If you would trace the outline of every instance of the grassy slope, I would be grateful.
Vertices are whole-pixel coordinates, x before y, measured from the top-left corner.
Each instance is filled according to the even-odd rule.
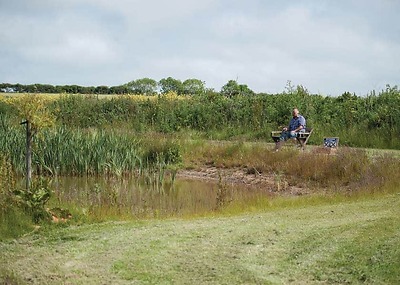
[[[400,284],[400,194],[393,194],[350,202],[338,202],[318,206],[296,207],[230,217],[205,218],[192,220],[157,220],[142,222],[117,222],[56,228],[39,234],[31,234],[19,240],[0,244],[0,284],[2,278],[20,283],[39,284],[288,284],[347,283]]]

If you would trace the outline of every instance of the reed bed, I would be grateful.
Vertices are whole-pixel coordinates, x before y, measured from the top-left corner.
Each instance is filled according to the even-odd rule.
[[[138,140],[129,135],[115,134],[99,130],[69,130],[60,126],[59,128],[44,131],[35,137],[34,141],[32,162],[35,173],[43,175],[121,175],[136,172],[142,170],[141,148]],[[25,134],[23,130],[3,125],[0,129],[0,145],[2,150],[9,155],[10,159],[15,170],[21,176],[25,170]]]

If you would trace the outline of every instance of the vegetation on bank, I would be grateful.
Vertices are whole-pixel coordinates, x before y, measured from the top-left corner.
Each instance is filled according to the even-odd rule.
[[[23,149],[13,159],[3,154],[2,196],[4,207],[0,217],[7,221],[8,229],[19,228],[18,218],[13,219],[17,214],[32,218],[32,222],[48,221],[47,201],[53,207],[66,207],[73,211],[73,223],[79,223],[83,221],[101,221],[113,219],[135,219],[136,216],[127,202],[125,194],[115,190],[93,189],[86,194],[95,197],[94,204],[90,203],[89,211],[85,210],[85,206],[80,207],[65,203],[54,196],[49,200],[53,192],[46,182],[46,177],[57,176],[89,175],[106,176],[118,180],[127,175],[134,176],[140,179],[144,178],[149,191],[157,195],[165,191],[169,192],[176,172],[179,168],[194,169],[212,165],[218,169],[237,169],[249,175],[269,175],[275,184],[273,191],[284,193],[289,186],[305,189],[307,193],[329,198],[338,195],[354,196],[396,192],[400,185],[400,160],[398,156],[382,153],[368,154],[365,150],[342,147],[335,155],[323,155],[310,152],[300,152],[292,148],[276,153],[271,150],[271,146],[261,143],[227,142],[223,143],[200,140],[169,139],[163,138],[154,141],[154,136],[136,142],[126,137],[103,132],[96,133],[70,132],[62,129],[52,133],[45,132],[37,139],[42,143],[35,145],[34,166],[34,176],[37,180],[32,183],[32,189],[27,192],[17,187],[12,177],[20,176],[24,171],[24,162]],[[224,183],[225,177],[221,177],[213,203],[217,205],[214,214],[226,212],[238,214],[247,211],[249,207],[259,209],[272,206],[270,198],[260,199],[249,204],[238,202],[231,203],[229,199],[229,191]],[[160,217],[183,216],[179,210],[163,214],[157,206],[148,204],[146,215]],[[3,234],[18,236],[22,233],[17,231]],[[25,231],[31,228],[29,223]],[[14,222],[18,227],[11,226]],[[54,143],[57,137],[61,139]]]
[[[341,145],[356,147],[400,149],[400,109],[400,92],[397,87],[388,87],[377,94],[373,93],[365,97],[359,97],[348,92],[336,97],[330,97],[309,94],[303,87],[299,86],[281,94],[270,95],[266,94],[240,95],[228,96],[213,92],[208,92],[195,96],[187,96],[170,93],[145,97],[137,95],[112,97],[108,100],[101,100],[97,96],[83,95],[64,95],[57,97],[47,95],[49,108],[55,117],[56,125],[68,128],[96,128],[104,130],[118,129],[138,137],[147,133],[178,134],[189,134],[198,138],[230,140],[270,141],[270,132],[288,123],[292,107],[296,106],[307,119],[307,126],[315,129],[309,143],[314,144],[321,144],[323,137],[339,136]],[[16,116],[15,109],[9,103],[14,97],[1,97],[0,102],[0,117],[8,116],[16,127],[21,119]]]
[[[400,93],[397,87],[388,87],[377,95],[373,94],[366,97],[360,97],[347,93],[335,98],[309,94],[303,87],[289,88],[286,93],[272,95],[262,94],[225,94],[209,92],[195,96],[180,96],[173,92],[152,96],[119,96],[103,100],[95,96],[71,95],[54,96],[35,94],[27,94],[23,96],[0,97],[0,143],[2,155],[6,158],[16,176],[25,175],[25,131],[20,122],[27,119],[34,121],[33,153],[32,168],[35,176],[82,176],[89,175],[114,176],[150,174],[162,183],[165,171],[170,170],[173,176],[180,167],[195,167],[200,164],[222,167],[241,167],[249,173],[272,173],[284,185],[289,183],[311,188],[325,187],[336,190],[361,188],[380,189],[391,183],[395,184],[399,175],[391,170],[398,169],[398,161],[390,157],[370,157],[365,152],[348,149],[342,146],[350,146],[400,149],[400,117]],[[270,131],[288,123],[292,106],[297,106],[307,118],[307,125],[315,130],[309,142],[319,145],[324,136],[338,136],[343,150],[336,156],[321,156],[310,153],[284,152],[276,154],[271,152],[271,148],[245,145],[242,141],[270,141]],[[222,139],[240,142],[226,144],[204,143],[203,139]],[[43,200],[39,199],[36,204],[41,207]],[[46,198],[46,191],[38,197]],[[31,199],[30,195],[25,195],[25,200]]]
[[[301,88],[277,95],[225,96],[211,92],[202,95],[183,97],[172,93],[156,96],[122,96],[102,100],[94,96],[71,95],[53,96],[32,95],[0,98],[0,283],[42,283],[50,278],[55,283],[96,283],[107,280],[116,284],[134,281],[153,283],[189,283],[195,278],[203,283],[233,284],[286,283],[397,283],[399,274],[398,191],[400,187],[400,158],[383,151],[372,153],[351,146],[399,149],[400,117],[399,111],[400,97],[398,88],[389,88],[378,94],[362,98],[347,93],[335,98],[309,94]],[[179,168],[196,169],[205,165],[220,168],[237,168],[250,175],[269,174],[274,180],[277,193],[289,185],[309,189],[310,196],[301,198],[259,199],[249,206],[239,203],[224,203],[227,190],[222,180],[217,184],[216,207],[210,215],[229,215],[224,218],[156,222],[133,222],[124,211],[117,192],[92,191],[101,204],[85,213],[75,205],[67,205],[73,213],[72,219],[63,224],[50,226],[51,212],[49,205],[66,205],[56,199],[45,178],[59,176],[105,176],[119,179],[125,175],[143,177],[158,196],[166,172],[173,177]],[[287,123],[292,106],[297,106],[307,118],[308,125],[315,129],[311,142],[318,145],[324,136],[340,136],[341,146],[336,155],[322,155],[310,151],[300,152],[292,148],[276,153],[268,143],[270,131]],[[25,174],[25,129],[20,125],[22,113],[32,115],[35,130],[32,165],[35,178],[30,189],[20,189],[15,180]],[[131,220],[126,224],[89,224],[94,221],[110,221]],[[42,258],[41,266],[30,266],[29,261]],[[122,241],[125,248],[115,251]],[[38,104],[45,109],[32,108],[33,104]],[[40,100],[31,100],[31,96],[40,96]],[[16,243],[9,242],[11,238],[19,238]],[[56,254],[48,254],[53,248]],[[87,264],[96,264],[88,269]]]

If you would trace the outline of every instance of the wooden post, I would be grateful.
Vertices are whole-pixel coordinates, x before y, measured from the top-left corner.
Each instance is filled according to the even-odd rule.
[[[22,124],[26,124],[26,190],[29,191],[31,183],[32,173],[31,167],[32,161],[32,133],[31,126],[30,122],[27,120],[21,123]]]

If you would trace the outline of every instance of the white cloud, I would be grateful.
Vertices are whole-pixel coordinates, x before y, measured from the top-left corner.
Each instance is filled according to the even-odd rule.
[[[117,59],[117,56],[110,43],[106,42],[104,39],[94,36],[72,34],[70,35],[66,35],[61,39],[59,41],[48,44],[45,47],[38,45],[31,47],[29,46],[22,48],[21,53],[28,59],[39,63],[41,62],[45,62],[53,64],[58,64],[76,66],[83,66],[90,65],[95,66],[107,63],[111,63]]]
[[[146,1],[71,0],[59,1],[41,0],[23,1],[15,0],[8,3],[0,1],[0,54],[0,82],[7,80],[24,83],[47,82],[54,84],[64,84],[66,79],[71,83],[86,85],[104,84],[109,85],[121,84],[137,78],[149,77],[157,80],[170,76],[180,79],[197,78],[206,82],[207,86],[219,90],[229,79],[236,79],[258,92],[279,92],[283,90],[287,80],[303,85],[313,92],[337,95],[345,91],[353,91],[363,95],[373,88],[381,89],[381,84],[398,84],[400,45],[400,31],[395,19],[396,1],[387,0],[382,2],[368,1],[260,1],[196,0]],[[373,17],[378,10],[382,17]],[[1,66],[11,66],[7,70]]]

